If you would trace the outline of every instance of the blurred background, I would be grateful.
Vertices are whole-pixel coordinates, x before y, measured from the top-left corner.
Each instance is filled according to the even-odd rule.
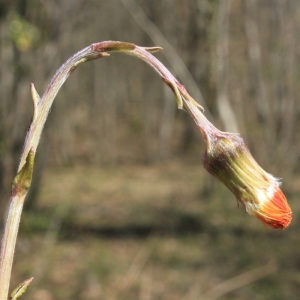
[[[299,299],[300,290],[299,217],[298,196],[300,192],[299,160],[300,138],[300,100],[299,69],[300,3],[296,0],[222,0],[151,1],[133,0],[88,1],[80,0],[0,0],[0,187],[1,227],[25,136],[33,111],[29,82],[33,82],[41,96],[53,74],[68,57],[92,43],[107,40],[127,41],[142,46],[160,46],[165,49],[156,55],[186,87],[189,92],[205,109],[206,116],[221,130],[241,133],[257,161],[269,172],[283,179],[283,189],[293,210],[293,222],[287,230],[281,231],[265,228],[258,220],[245,214],[229,191],[202,168],[201,159],[205,146],[193,122],[186,112],[177,110],[175,98],[159,77],[142,61],[119,54],[81,65],[71,76],[59,92],[47,121],[37,155],[32,186],[27,199],[21,225],[12,277],[12,287],[33,275],[35,279],[23,299],[175,299]]]

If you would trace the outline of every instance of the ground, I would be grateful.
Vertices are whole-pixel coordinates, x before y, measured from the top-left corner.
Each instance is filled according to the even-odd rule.
[[[12,286],[32,276],[36,278],[23,299],[142,299],[186,299],[247,299],[255,300],[298,299],[300,282],[299,236],[297,230],[297,215],[296,196],[290,195],[289,201],[294,211],[294,220],[290,227],[284,231],[265,228],[262,223],[239,208],[233,195],[220,183],[203,170],[200,162],[185,162],[174,161],[145,165],[114,165],[103,167],[80,166],[48,170],[45,175],[42,188],[36,210],[24,213],[17,247]]]

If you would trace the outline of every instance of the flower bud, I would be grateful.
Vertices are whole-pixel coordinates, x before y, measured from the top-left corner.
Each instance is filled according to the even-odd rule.
[[[279,180],[263,170],[253,158],[248,149],[245,143],[239,134],[222,132],[217,130],[209,134],[207,144],[207,150],[203,157],[203,163],[206,170],[223,182],[236,197],[239,202],[243,205],[247,213],[256,217],[265,224],[274,228],[284,229],[290,224],[292,217],[292,213],[285,197],[280,188],[280,181]]]

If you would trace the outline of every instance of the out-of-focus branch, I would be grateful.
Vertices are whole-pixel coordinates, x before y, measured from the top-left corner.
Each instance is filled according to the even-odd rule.
[[[248,52],[250,63],[251,71],[251,77],[253,85],[254,97],[257,109],[257,112],[262,119],[267,120],[270,115],[270,109],[268,105],[264,79],[262,71],[261,50],[259,39],[259,33],[257,24],[255,16],[257,7],[257,0],[251,0],[245,1],[246,9],[246,13],[245,24],[246,34],[248,42]]]
[[[231,0],[224,0],[220,2],[218,11],[217,28],[216,62],[217,74],[217,101],[218,111],[225,127],[225,131],[238,132],[238,127],[235,115],[228,98],[228,57],[229,53],[228,52],[229,16]]]
[[[214,300],[219,298],[241,287],[256,281],[269,275],[277,271],[276,263],[272,262],[268,264],[255,269],[232,278],[228,280],[226,280],[219,284],[215,286],[211,289],[202,294],[198,299],[202,300]]]
[[[298,20],[299,12],[299,8],[296,3],[289,5],[283,2],[278,2],[275,7],[277,11],[277,19],[278,29],[276,39],[279,44],[285,46],[275,48],[275,52],[273,58],[272,87],[274,98],[276,99],[274,108],[272,112],[273,119],[277,120],[277,135],[273,134],[277,148],[276,156],[274,158],[277,162],[279,157],[284,159],[280,159],[282,163],[281,168],[289,172],[296,166],[295,162],[299,154],[297,140],[297,120],[299,113],[299,103],[296,94],[298,83],[295,79],[299,76],[296,72],[299,70],[297,61],[298,49],[298,40],[294,37],[299,35],[299,25]]]

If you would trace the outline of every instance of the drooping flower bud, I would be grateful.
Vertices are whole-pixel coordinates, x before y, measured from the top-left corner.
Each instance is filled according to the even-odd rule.
[[[238,200],[244,207],[247,213],[255,216],[265,224],[274,228],[279,228],[284,229],[290,224],[292,217],[292,212],[280,188],[280,182],[261,168],[253,158],[240,135],[231,133],[221,132],[208,121],[200,110],[203,109],[188,93],[184,87],[169,71],[164,65],[149,53],[161,49],[156,47],[152,48],[142,48],[131,44],[115,43],[105,42],[106,47],[102,44],[100,48],[100,52],[107,50],[120,51],[137,57],[143,60],[156,70],[163,80],[172,90],[176,97],[178,108],[186,108],[193,118],[199,129],[206,143],[206,152],[203,158],[205,168],[224,183],[234,194]]]
[[[205,153],[203,157],[203,162],[205,169],[215,176],[229,188],[248,213],[255,216],[265,224],[274,228],[284,229],[290,224],[292,217],[292,213],[285,197],[280,188],[280,184],[279,180],[263,170],[253,158],[240,135],[231,133],[219,132],[210,143],[210,147]]]
[[[238,134],[220,131],[209,122],[200,111],[187,101],[185,101],[185,105],[191,114],[203,136],[206,142],[206,151],[203,157],[203,163],[206,170],[223,182],[236,197],[245,209],[247,213],[256,217],[265,224],[274,228],[285,229],[290,223],[292,219],[292,214],[291,209],[285,197],[280,188],[280,181],[262,169],[254,159],[250,153],[242,137]]]

